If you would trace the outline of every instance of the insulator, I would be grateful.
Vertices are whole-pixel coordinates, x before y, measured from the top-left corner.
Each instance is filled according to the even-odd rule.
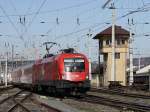
[[[22,25],[22,20],[20,16],[19,19],[19,21]]]
[[[134,25],[134,22],[132,18],[132,25]]]
[[[24,19],[24,25],[26,21],[25,15],[24,17],[23,21]]]
[[[56,21],[56,23],[59,24],[59,20],[57,16]]]
[[[130,24],[129,21],[129,17],[128,20],[128,24]]]
[[[78,17],[77,20],[77,24],[80,25],[80,21]]]

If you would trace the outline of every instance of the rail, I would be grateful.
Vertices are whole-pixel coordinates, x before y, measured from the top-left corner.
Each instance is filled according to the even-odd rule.
[[[131,93],[125,93],[124,91],[120,90],[110,90],[106,89],[108,90],[104,89],[91,89],[91,93],[92,92],[104,93],[118,95],[123,96],[136,98],[149,99],[150,99],[150,96],[148,95],[137,94]]]
[[[150,110],[150,105],[143,105],[135,103],[130,102],[126,102],[115,99],[112,99],[104,97],[90,95],[86,95],[86,96],[80,99],[75,98],[76,100],[82,102],[80,101],[86,102],[100,104],[106,105],[118,108],[122,110],[132,110],[138,112],[149,112]]]
[[[27,112],[33,112],[32,108],[29,108],[28,105],[27,105],[23,102],[28,101],[30,101],[27,103],[32,105],[29,106],[33,107],[32,106],[36,109],[33,111],[40,111],[38,110],[40,105],[41,108],[41,106],[45,108],[47,110],[51,112],[62,112],[58,110],[50,107],[50,106],[42,104],[43,103],[38,102],[34,99],[31,97],[33,96],[32,92],[27,91],[23,90],[21,90],[19,91],[14,94],[7,97],[0,101],[0,110],[1,108],[0,112],[1,111],[5,110],[5,112],[12,112],[16,111],[16,110],[19,106],[19,110],[20,109],[24,112],[24,111]],[[32,103],[36,104],[36,107],[34,104],[33,106]],[[30,99],[30,100],[27,99],[31,98]]]

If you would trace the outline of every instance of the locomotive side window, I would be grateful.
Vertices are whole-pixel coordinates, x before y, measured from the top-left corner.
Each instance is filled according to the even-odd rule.
[[[65,59],[64,60],[65,72],[83,72],[85,69],[84,59],[76,58],[67,58]]]

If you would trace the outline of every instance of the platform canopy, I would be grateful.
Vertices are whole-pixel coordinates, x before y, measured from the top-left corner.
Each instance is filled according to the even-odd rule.
[[[130,34],[130,32],[129,31],[125,29],[120,26],[115,25],[115,35],[118,39],[118,37],[125,38],[129,38]],[[100,39],[102,37],[111,37],[112,33],[112,26],[109,27],[96,35],[96,36],[92,38],[94,39]]]
[[[149,73],[150,73],[150,65],[147,66],[143,68],[142,68],[136,72],[136,74]]]

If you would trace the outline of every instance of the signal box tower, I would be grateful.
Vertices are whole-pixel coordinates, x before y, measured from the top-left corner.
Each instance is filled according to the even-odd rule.
[[[124,29],[120,26],[116,26],[115,24],[115,61],[114,59],[115,65],[115,75],[114,80],[111,79],[112,60],[112,50],[111,41],[112,31],[112,27],[110,27],[104,30],[95,36],[93,39],[98,39],[99,41],[99,55],[103,55],[103,64],[104,62],[103,69],[103,84],[104,86],[108,86],[109,85],[109,81],[114,81],[114,82],[116,81],[121,83],[121,85],[126,85],[126,71],[127,59],[128,47],[130,34],[129,31],[128,31]]]

